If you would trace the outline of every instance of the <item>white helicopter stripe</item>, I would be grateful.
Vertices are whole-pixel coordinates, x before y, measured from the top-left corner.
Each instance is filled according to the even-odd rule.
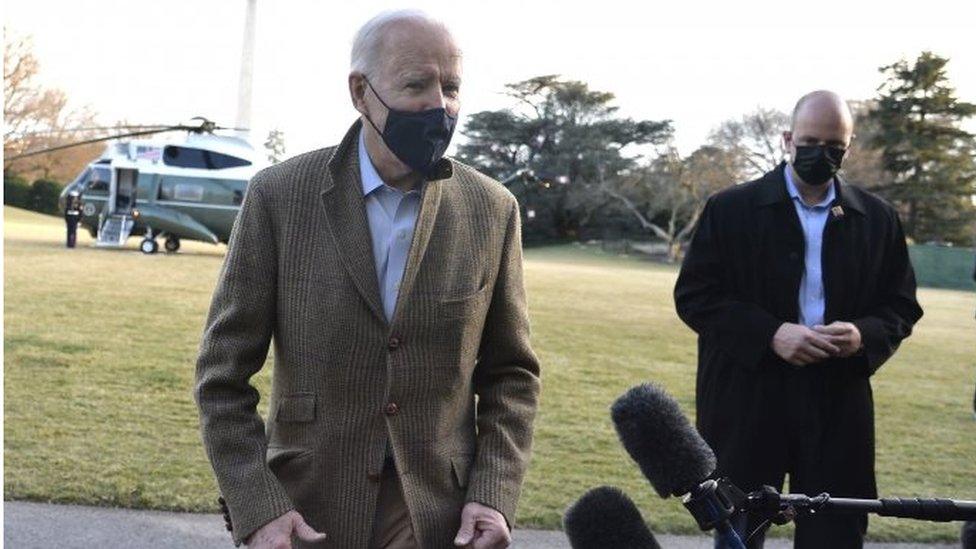
[[[180,201],[158,200],[154,204],[191,207],[196,208],[230,210],[240,210],[240,205],[228,205],[202,204]],[[138,201],[136,206],[138,208]]]
[[[157,204],[171,206],[181,206],[208,209],[233,210],[239,210],[241,206],[233,205],[200,204],[180,201],[158,200],[154,203]],[[105,197],[91,196],[86,196],[85,201],[94,201],[103,202],[109,199]],[[137,200],[135,208],[136,206],[137,209],[141,201]]]

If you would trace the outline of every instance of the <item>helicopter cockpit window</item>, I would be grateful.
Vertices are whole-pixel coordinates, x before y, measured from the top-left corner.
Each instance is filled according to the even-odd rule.
[[[96,165],[90,170],[87,190],[91,192],[101,192],[108,193],[111,176],[111,168],[107,166],[100,166]]]
[[[220,169],[252,165],[249,160],[208,150],[171,145],[165,147],[163,156],[164,164],[178,167],[208,169]]]
[[[67,186],[72,187],[82,187],[86,186],[90,179],[91,169],[90,167],[87,167]]]

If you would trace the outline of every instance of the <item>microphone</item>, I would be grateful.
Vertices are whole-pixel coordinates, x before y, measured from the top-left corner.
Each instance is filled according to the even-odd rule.
[[[563,522],[564,528],[573,549],[661,549],[632,500],[622,491],[614,487],[603,486],[590,490],[581,497],[566,511]]]
[[[813,497],[800,494],[781,494],[769,487],[746,495],[727,479],[712,479],[717,464],[714,452],[687,420],[676,401],[661,388],[652,384],[644,384],[631,388],[611,406],[611,415],[622,444],[661,498],[685,495],[683,503],[693,516],[702,530],[716,529],[728,545],[737,549],[745,549],[738,534],[731,526],[728,519],[738,512],[761,512],[769,515],[772,522],[787,521],[796,513],[873,513],[886,516],[936,521],[976,520],[976,501],[908,498],[866,499],[832,498],[825,493]]]
[[[611,415],[622,444],[661,498],[688,494],[682,502],[693,515],[702,530],[717,529],[720,535],[732,548],[745,549],[744,543],[727,520],[736,512],[736,503],[746,498],[744,494],[728,482],[709,479],[716,468],[716,458],[713,451],[689,422],[674,399],[662,389],[652,384],[644,384],[631,388],[611,406]]]
[[[634,387],[619,398],[611,408],[611,416],[623,446],[660,497],[679,496],[689,493],[712,474],[716,467],[716,459],[712,450],[686,418],[676,401],[662,389],[652,384],[643,384]]]

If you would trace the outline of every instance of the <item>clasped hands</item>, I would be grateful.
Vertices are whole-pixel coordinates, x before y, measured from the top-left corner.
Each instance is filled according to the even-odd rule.
[[[811,328],[803,325],[792,323],[783,323],[774,334],[771,344],[773,351],[786,362],[798,366],[804,366],[835,357],[849,357],[861,350],[862,346],[861,333],[855,325],[849,322],[836,321],[826,325],[816,325]]]

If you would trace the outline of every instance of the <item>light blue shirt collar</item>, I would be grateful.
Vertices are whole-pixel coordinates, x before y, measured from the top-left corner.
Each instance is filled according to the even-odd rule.
[[[406,266],[421,203],[421,188],[405,192],[388,185],[381,179],[366,150],[363,132],[359,139],[359,158],[364,207],[372,245],[372,250],[384,313],[389,323],[393,320],[401,282]]]
[[[824,199],[819,203],[812,206],[807,205],[803,200],[793,179],[792,168],[788,163],[784,167],[784,173],[788,192],[791,198],[799,202],[800,205],[809,208],[826,208],[833,202],[836,196],[835,187],[833,177],[829,185],[828,192]]]
[[[787,189],[792,200],[805,241],[803,261],[804,271],[801,278],[798,298],[798,322],[809,327],[823,323],[826,306],[826,301],[823,281],[822,258],[823,235],[829,215],[829,208],[835,197],[836,191],[832,180],[825,198],[816,205],[810,206],[804,202],[795,184],[791,166],[784,166]]]
[[[364,138],[365,130],[360,130],[358,148],[361,180],[363,192],[363,196],[367,196],[384,185],[384,183],[372,162],[367,151]]]

